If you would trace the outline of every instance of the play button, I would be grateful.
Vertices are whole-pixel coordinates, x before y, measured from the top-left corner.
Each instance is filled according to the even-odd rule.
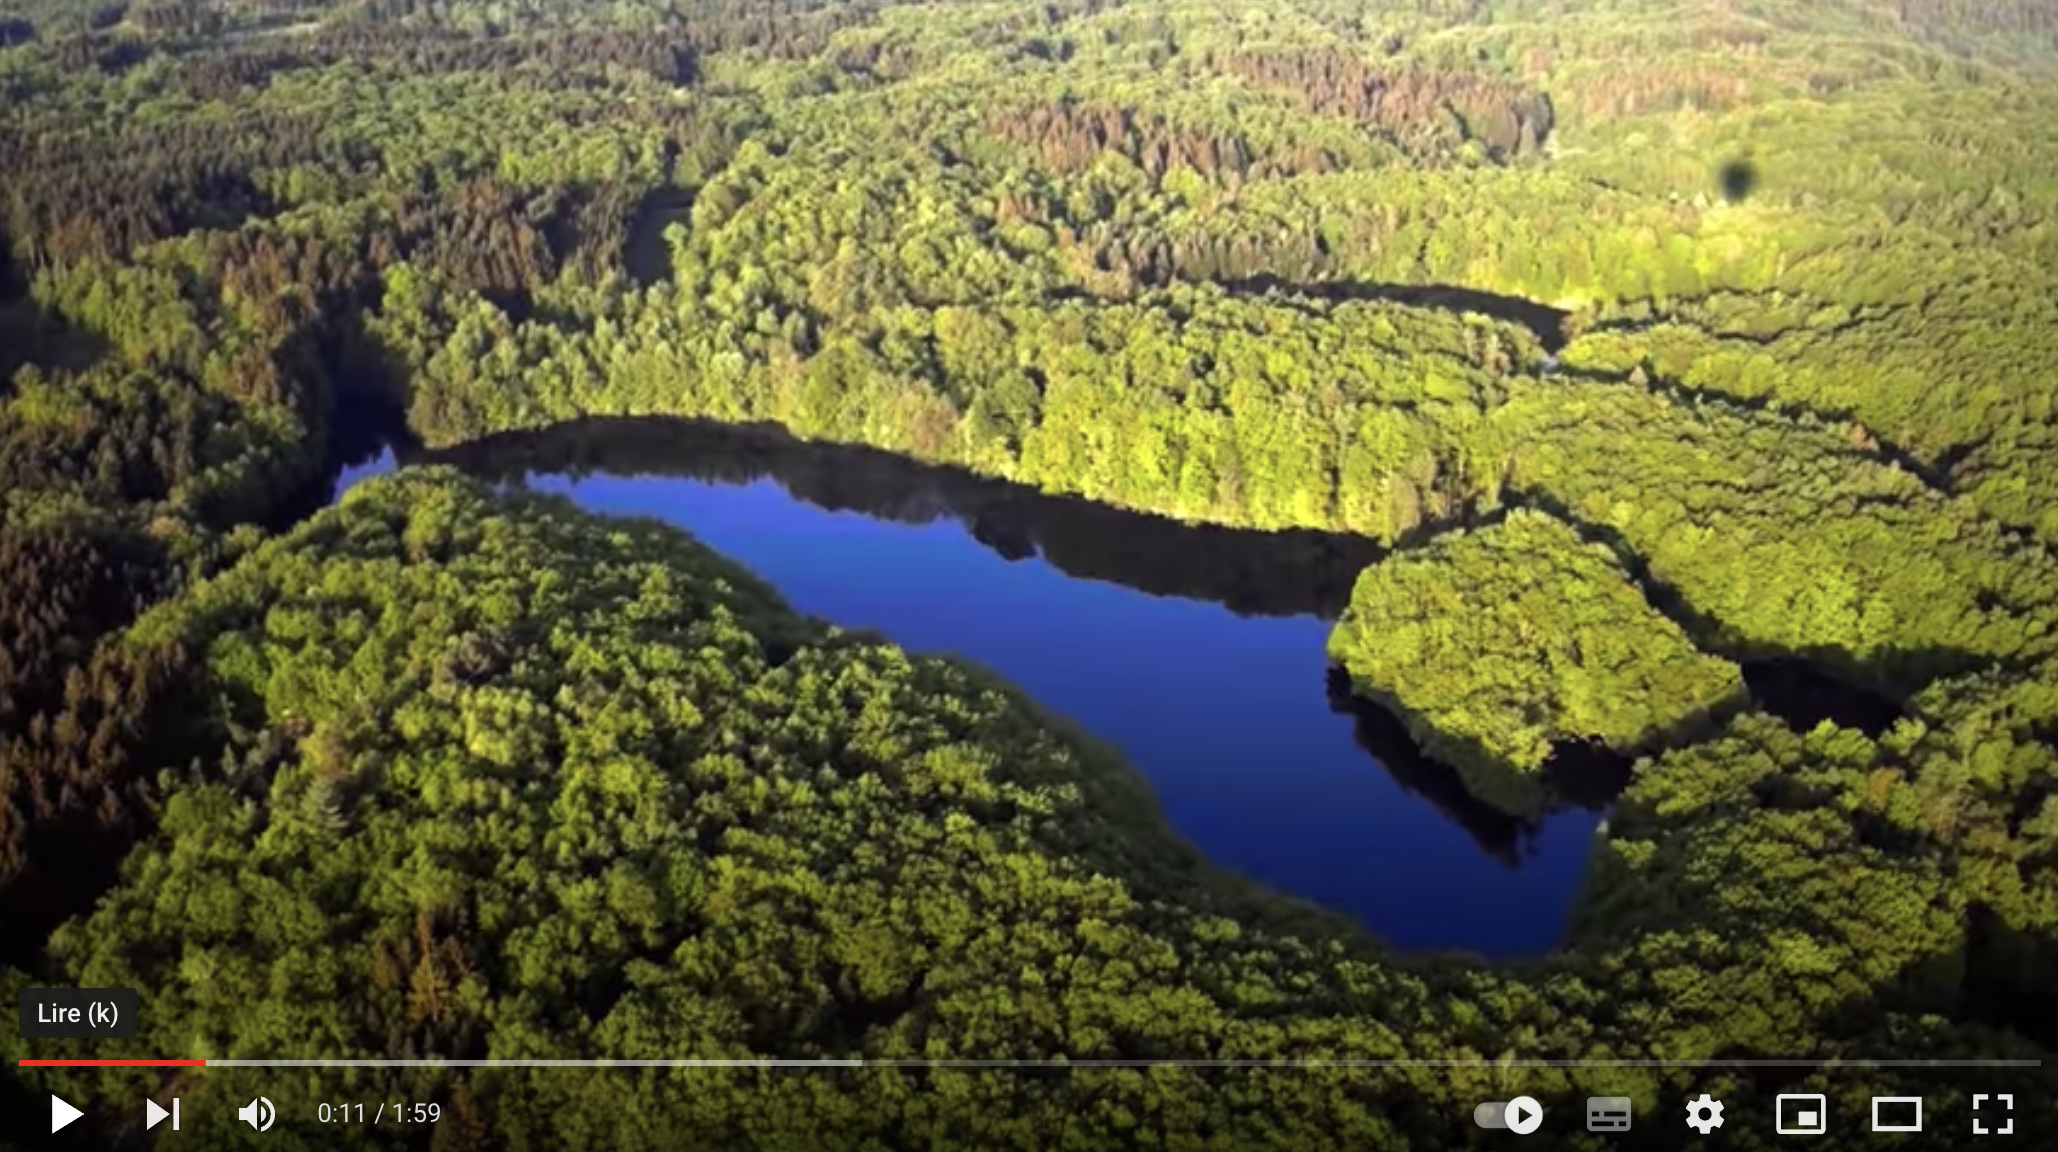
[[[146,1098],[145,1102],[146,1108],[146,1129],[152,1129],[171,1114],[152,1100]]]
[[[1532,1097],[1520,1096],[1509,1101],[1504,1108],[1505,1121],[1508,1128],[1515,1133],[1525,1135],[1537,1131],[1541,1124],[1543,1113],[1542,1107]]]
[[[51,1133],[55,1133],[82,1117],[83,1113],[65,1101],[53,1094],[51,1098]]]

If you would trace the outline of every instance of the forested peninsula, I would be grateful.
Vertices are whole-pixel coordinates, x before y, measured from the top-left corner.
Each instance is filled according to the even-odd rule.
[[[1684,730],[1741,699],[1745,686],[1738,666],[1697,651],[1678,626],[1652,609],[1606,545],[1588,544],[1564,523],[1532,509],[1516,509],[1500,522],[1473,533],[1454,531],[1367,569],[1332,637],[1331,656],[1356,682],[1417,723],[1416,737],[1426,750],[1465,772],[1470,792],[1514,813],[1532,812],[1542,806],[1530,781],[1562,742],[1588,740],[1618,752],[1683,741]]]
[[[1874,1093],[1924,1095],[1956,1124],[1971,1092],[2018,1091],[2017,1144],[2058,1141],[2048,1073],[1870,1062],[2052,1057],[2058,1008],[2058,91],[2058,3],[1990,0],[1348,2],[1337,0],[623,0],[0,0],[0,985],[137,986],[144,1032],[116,1043],[1,1041],[0,1111],[31,1115],[49,1090],[90,1103],[96,1140],[140,1147],[139,1094],[183,1093],[193,1138],[235,1142],[234,1107],[251,1096],[437,1100],[444,1120],[412,1133],[294,1124],[270,1144],[436,1148],[1446,1149],[1471,1145],[1478,1101],[1715,1092],[1737,1116],[1769,1116],[1775,1093],[1822,1091],[1849,1117]],[[1349,691],[1386,706],[1486,804],[1547,806],[1551,757],[1583,742],[1635,756],[1561,949],[1519,964],[1397,953],[1357,924],[1226,874],[1176,838],[1121,758],[988,673],[799,616],[750,573],[681,533],[418,465],[329,501],[337,466],[385,440],[454,455],[498,435],[605,417],[780,429],[1165,520],[1344,541],[1363,564],[1331,645]],[[26,1057],[789,1057],[847,1062],[829,1069],[294,1071],[18,1070]],[[1782,721],[1738,686],[1763,661],[1802,666],[1892,702],[1880,731]],[[1550,1148],[1671,1148],[1670,1116],[1618,1136],[1555,1133]],[[1124,1067],[1155,1060],[1333,1062],[1292,1068]],[[1819,1059],[1831,1067],[1744,1071],[1720,1060]],[[1776,1144],[1739,1122],[1726,1147]]]

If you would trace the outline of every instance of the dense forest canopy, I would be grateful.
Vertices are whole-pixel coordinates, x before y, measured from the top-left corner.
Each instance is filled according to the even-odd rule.
[[[2058,834],[2051,812],[2011,833],[2016,781],[1957,769],[1971,732],[2004,757],[2007,738],[1970,721],[1931,738],[1901,729],[1885,744],[1828,726],[1803,738],[1757,715],[1643,765],[1619,805],[1569,952],[1518,971],[1395,959],[1359,931],[1223,876],[1168,834],[1134,771],[980,673],[800,620],[751,576],[660,524],[595,520],[556,498],[510,497],[432,469],[379,480],[138,621],[117,651],[188,651],[204,670],[213,702],[190,719],[220,750],[160,773],[161,821],[94,910],[51,935],[47,963],[65,980],[145,988],[143,1035],[92,1051],[480,1057],[563,1054],[897,1060],[1320,1057],[1334,1060],[1703,1057],[1770,1051],[1835,1061],[1879,1052],[2019,1056],[2042,1052],[1991,1012],[2036,992],[2047,973],[2029,966],[2050,885],[2027,861]],[[1080,1148],[1128,1142],[1210,1148],[1454,1147],[1477,1094],[1519,1090],[1557,1099],[1613,1083],[1655,1104],[1667,1074],[1608,1070],[1336,1067],[1287,1073],[950,1071],[879,1067],[818,1079],[787,1074],[611,1073],[599,1084],[549,1069],[464,1076],[366,1072],[357,1092],[436,1092],[453,1111],[434,1146],[673,1147],[682,1130],[711,1147],[1048,1147],[1049,1131],[1075,1131]],[[329,1072],[224,1069],[186,1089],[197,1132],[229,1132],[235,1102],[259,1091],[318,1099]],[[1958,1077],[1885,1070],[1809,1077],[1844,1102],[1915,1083],[1939,1102],[1995,1080],[1981,1068]],[[67,1091],[131,1095],[133,1071],[55,1080]],[[1739,1110],[1770,1105],[1740,1082],[1724,1092]]]
[[[1678,740],[1682,730],[1737,702],[1745,692],[1738,667],[1698,651],[1677,625],[1655,611],[1606,545],[1587,543],[1565,523],[1532,509],[1516,509],[1500,522],[1472,533],[1449,532],[1425,548],[1403,552],[1366,569],[1331,639],[1331,658],[1357,681],[1416,721],[1423,747],[1469,774],[1474,791],[1517,813],[1536,807],[1522,774],[1542,769],[1560,743],[1588,740],[1621,752]],[[1517,775],[1493,787],[1498,769],[1512,769]]]
[[[1646,1057],[2048,1055],[2058,987],[2058,9],[2053,0],[1401,0],[927,0],[0,0],[0,960],[7,982],[129,982],[152,990],[151,1056],[316,1048],[340,1055],[831,1053],[867,1056]],[[1424,735],[1457,727],[1484,743],[1469,783],[1536,768],[1534,731],[1642,753],[1604,834],[1566,947],[1528,966],[1394,955],[1354,927],[1220,877],[1169,836],[1123,765],[978,673],[821,630],[693,542],[429,473],[396,477],[317,517],[333,466],[368,426],[442,450],[579,419],[662,415],[784,429],[1159,517],[1360,544],[1370,566],[1335,644],[1354,685]],[[623,1131],[569,1081],[481,1074],[365,1084],[446,1101],[436,1146],[647,1144],[702,1131],[709,1146],[1046,1147],[1052,1129],[1077,1146],[1443,1148],[1476,1099],[1674,1092],[1687,1075],[1652,1069],[1608,1081],[1504,1063],[1469,1071],[967,1073],[877,1068],[822,1079],[617,1077],[649,1127]],[[1876,733],[1784,724],[1735,697],[1728,664],[1793,661],[1890,697],[1902,718]],[[1749,1112],[1775,1090],[1995,1090],[1950,1073],[1695,1079]],[[129,1107],[142,1080],[112,1072],[34,1080]],[[1481,602],[1533,580],[1505,612],[1439,617],[1437,596]],[[1436,658],[1398,660],[1393,626],[1437,637]],[[226,1101],[250,1086],[228,1073],[193,1087]]]

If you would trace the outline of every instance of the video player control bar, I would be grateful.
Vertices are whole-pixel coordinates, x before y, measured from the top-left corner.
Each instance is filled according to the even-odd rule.
[[[994,1059],[793,1059],[775,1058],[709,1059],[363,1059],[341,1058],[283,1059],[24,1059],[16,1062],[19,1067],[369,1068],[420,1069],[457,1068],[748,1068],[847,1069],[870,1068],[1024,1069],[1140,1068],[1169,1067],[1213,1069],[1421,1068],[1742,1068],[1951,1068],[2040,1069],[2045,1063],[2039,1059],[1723,1060],[1530,1060],[1494,1061],[1414,1059],[1382,1060],[1221,1060],[1137,1059],[1019,1060]]]

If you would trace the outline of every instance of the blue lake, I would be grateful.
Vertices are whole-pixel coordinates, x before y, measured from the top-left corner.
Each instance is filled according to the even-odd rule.
[[[1297,563],[1308,547],[1278,560],[1260,534],[1202,530],[1020,494],[984,511],[914,465],[894,464],[890,478],[840,474],[837,455],[792,443],[770,456],[710,452],[704,442],[610,454],[605,436],[586,435],[572,453],[527,445],[497,452],[492,440],[453,452],[457,465],[570,498],[591,512],[659,517],[745,564],[778,588],[797,610],[849,627],[877,629],[912,651],[960,654],[992,669],[1121,751],[1151,783],[1173,828],[1221,866],[1352,916],[1393,945],[1414,949],[1464,949],[1495,958],[1539,954],[1556,944],[1581,884],[1599,812],[1573,808],[1528,825],[1485,809],[1390,732],[1377,736],[1335,704],[1324,653],[1329,622],[1357,562]],[[345,471],[338,489],[393,466],[392,454]],[[1232,567],[1242,584],[1224,591],[1210,582]],[[875,511],[820,507],[872,503]],[[1051,559],[1063,539],[1064,566]]]

